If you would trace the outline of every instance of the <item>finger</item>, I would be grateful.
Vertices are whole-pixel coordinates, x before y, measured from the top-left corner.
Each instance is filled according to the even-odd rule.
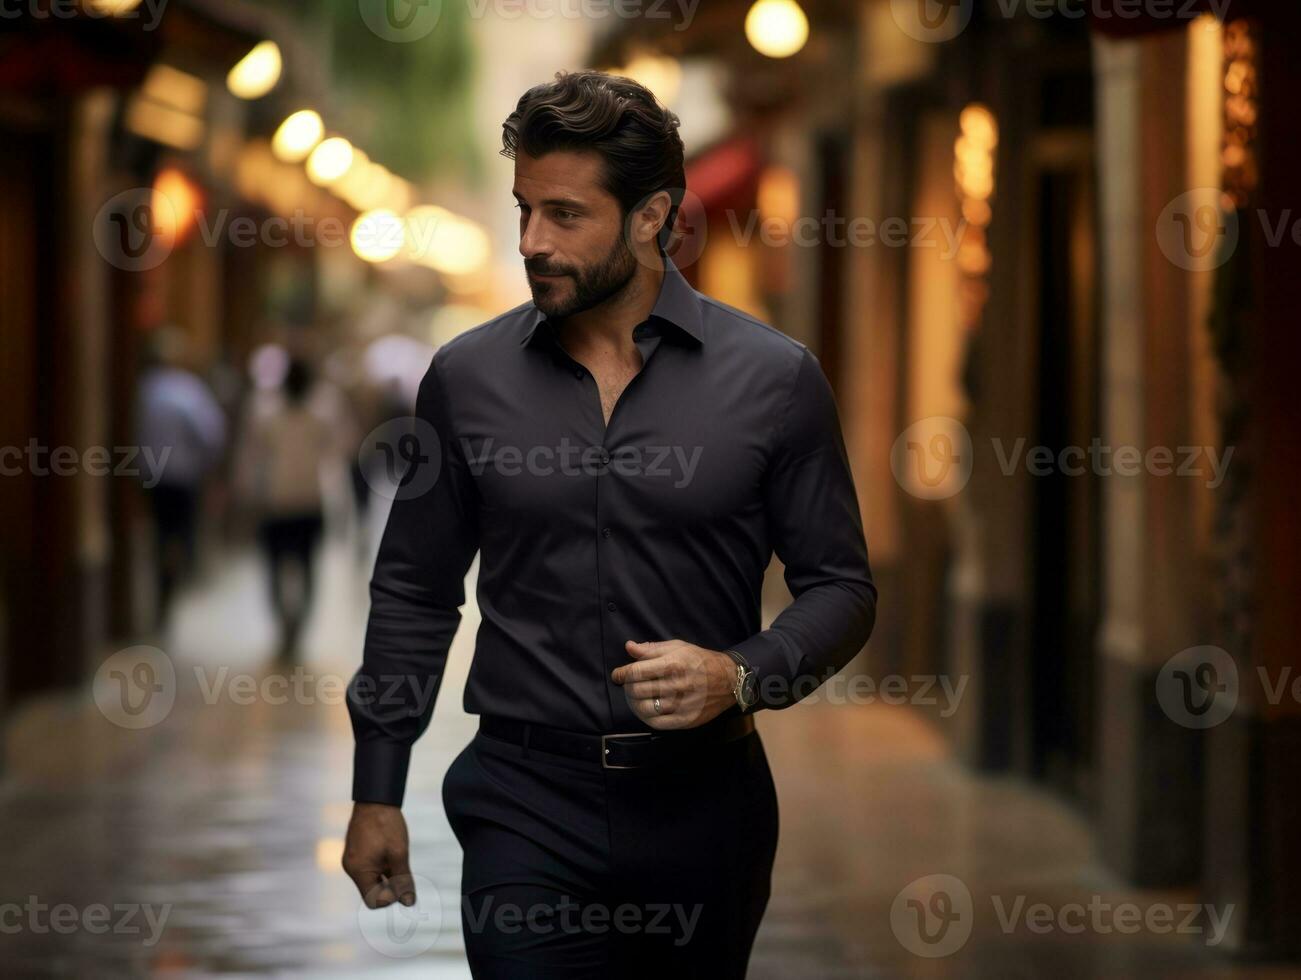
[[[621,685],[630,682],[652,680],[656,678],[666,676],[672,667],[662,658],[619,666],[610,674],[614,683]]]
[[[665,698],[671,697],[675,693],[670,684],[661,678],[656,680],[636,681],[626,684],[625,689],[629,697],[639,700],[652,699],[656,697]]]
[[[403,906],[413,906],[416,902],[416,890],[414,878],[410,870],[407,852],[403,852],[391,860],[391,874],[388,878],[388,886]]]
[[[374,868],[359,869],[356,873],[349,872],[368,909],[380,907],[377,903],[384,886],[380,872]]]
[[[668,652],[668,648],[678,641],[671,639],[663,641],[626,641],[625,650],[636,659],[646,659],[661,656]]]
[[[639,715],[648,721],[664,717],[672,713],[671,705],[668,702],[661,699],[660,709],[657,711],[654,704],[654,699],[644,699],[637,702],[637,710]]]

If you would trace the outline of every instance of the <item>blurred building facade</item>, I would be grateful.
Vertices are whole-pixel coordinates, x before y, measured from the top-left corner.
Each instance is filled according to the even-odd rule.
[[[1295,6],[1232,2],[1218,21],[1209,6],[1063,5],[1046,10],[989,3],[923,4],[804,2],[810,34],[793,57],[764,57],[745,2],[711,4],[689,25],[631,21],[603,34],[592,61],[615,65],[651,55],[726,65],[733,129],[692,161],[709,235],[689,274],[702,290],[767,317],[817,352],[837,394],[883,598],[882,616],[864,667],[870,675],[945,676],[971,682],[959,712],[937,720],[972,767],[1021,774],[1062,793],[1090,817],[1105,861],[1139,887],[1190,887],[1237,910],[1228,942],[1239,954],[1295,955],[1301,857],[1289,820],[1300,803],[1288,766],[1300,733],[1297,699],[1276,696],[1297,667],[1298,523],[1287,499],[1299,473],[1294,385],[1297,241],[1290,235],[1299,146],[1287,103],[1301,90],[1291,51],[1299,33]],[[1236,671],[1228,719],[1209,727],[1161,708],[1175,672],[1205,647],[1224,652],[1219,672],[1183,679],[1211,690]],[[1158,462],[1124,476],[1110,454],[1124,446]],[[745,248],[746,214],[780,231]],[[712,180],[718,158],[735,180]]]
[[[33,3],[0,18],[0,195],[0,348],[7,379],[0,393],[0,443],[5,449],[0,540],[0,719],[30,696],[86,683],[108,651],[151,638],[151,547],[143,490],[154,476],[136,443],[135,397],[152,342],[164,329],[183,337],[186,363],[214,390],[235,432],[247,407],[254,353],[267,343],[319,361],[338,351],[328,366],[351,377],[370,366],[365,346],[387,334],[408,332],[427,342],[442,328],[430,314],[460,304],[460,322],[496,305],[494,286],[480,273],[490,249],[482,230],[456,209],[439,207],[429,185],[444,172],[459,173],[475,144],[467,138],[470,47],[464,21],[449,11],[425,45],[403,47],[382,36],[383,23],[356,35],[351,12],[320,2],[86,0],[83,4]],[[233,516],[227,457],[208,496],[206,524],[227,531]],[[387,86],[388,97],[366,113],[370,92],[352,81],[359,75]],[[440,98],[400,83],[409,76],[436,87]],[[421,122],[424,138],[404,134],[400,121]],[[438,185],[448,197],[457,185],[450,178]]]

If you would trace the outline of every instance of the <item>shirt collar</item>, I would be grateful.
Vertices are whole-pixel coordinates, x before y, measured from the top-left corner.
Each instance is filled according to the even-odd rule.
[[[676,336],[686,344],[703,344],[703,321],[699,297],[670,258],[663,256],[665,269],[661,290],[649,317],[677,329],[666,332],[666,337]],[[520,344],[529,346],[540,333],[539,327],[548,322],[546,315],[534,306],[530,315],[529,326]]]

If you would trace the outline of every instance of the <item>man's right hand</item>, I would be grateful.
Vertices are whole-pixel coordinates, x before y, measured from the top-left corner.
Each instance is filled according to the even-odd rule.
[[[345,872],[351,877],[369,908],[383,908],[398,900],[405,906],[413,906],[416,900],[415,884],[409,868],[409,842],[407,828],[400,807],[385,804],[356,802],[347,831],[342,864]]]

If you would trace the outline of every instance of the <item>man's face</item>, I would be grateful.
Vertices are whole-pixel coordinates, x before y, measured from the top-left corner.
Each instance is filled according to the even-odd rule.
[[[595,153],[553,152],[538,158],[517,154],[513,192],[520,210],[520,248],[535,305],[549,317],[560,318],[594,307],[623,288],[635,273],[637,260],[626,241],[620,203],[599,185],[603,160]]]

